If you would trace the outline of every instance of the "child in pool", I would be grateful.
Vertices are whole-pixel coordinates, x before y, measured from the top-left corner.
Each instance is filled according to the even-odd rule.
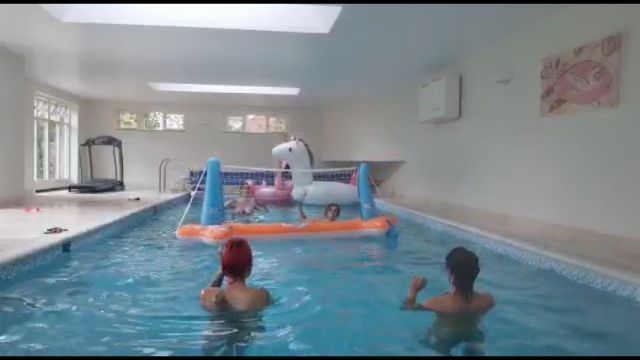
[[[325,208],[324,213],[324,217],[309,219],[307,217],[303,210],[302,206],[302,202],[299,202],[299,208],[298,206],[300,216],[303,221],[312,222],[331,222],[336,221],[340,214],[340,206],[334,203],[328,204]]]

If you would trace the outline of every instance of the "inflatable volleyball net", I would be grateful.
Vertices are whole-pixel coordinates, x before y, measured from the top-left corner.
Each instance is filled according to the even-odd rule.
[[[302,169],[298,170],[278,168],[271,168],[253,167],[229,165],[222,165],[220,176],[226,197],[234,197],[239,194],[239,190],[241,185],[279,187],[283,185],[291,185],[294,173],[301,174],[311,174],[313,181],[320,181],[335,182],[347,184],[356,185],[358,171],[357,167],[328,168],[320,169]],[[192,191],[204,191],[206,184],[204,180],[200,181],[206,177],[206,169],[197,170],[191,169],[186,180],[188,188]],[[379,193],[377,185],[373,178],[369,177],[370,184],[376,197]],[[249,193],[249,196],[255,197],[256,193]],[[260,201],[258,193],[258,201]]]
[[[311,169],[301,170],[297,173],[291,169],[262,169],[246,167],[230,166],[223,167],[216,158],[210,158],[205,169],[201,172],[192,192],[190,201],[176,230],[176,237],[187,240],[196,240],[213,243],[239,237],[251,240],[267,240],[280,239],[357,237],[384,234],[395,242],[397,235],[394,225],[397,221],[396,217],[380,214],[376,209],[374,197],[374,187],[371,181],[368,164],[361,164],[356,168]],[[330,221],[304,221],[300,224],[275,223],[239,223],[225,219],[225,201],[229,194],[229,187],[238,187],[243,198],[250,194],[261,204],[290,203],[298,202],[316,205],[326,205],[330,203],[359,205],[359,216],[349,219],[337,219]],[[204,192],[199,223],[182,224],[195,196],[203,186]]]

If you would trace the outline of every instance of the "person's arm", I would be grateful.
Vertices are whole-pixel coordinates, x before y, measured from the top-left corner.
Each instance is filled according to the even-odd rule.
[[[214,277],[206,288],[201,290],[200,295],[200,301],[203,306],[208,309],[211,310],[222,307],[226,304],[226,300],[222,291],[221,287],[224,279],[224,275],[220,269],[215,277]]]
[[[403,304],[402,305],[401,310],[417,311],[433,311],[433,309],[429,306],[426,304],[432,299],[428,299],[421,303],[416,303],[416,298],[417,294],[408,294],[408,295]]]
[[[217,275],[213,278],[208,286],[208,287],[219,288],[221,287],[224,279],[224,275],[220,268],[219,269]]]
[[[404,310],[421,310],[430,311],[433,309],[428,305],[431,305],[431,299],[427,299],[423,304],[416,303],[417,294],[425,287],[427,282],[426,279],[417,276],[412,278],[410,284],[406,299],[403,303],[401,309]]]
[[[401,310],[418,311],[436,311],[436,306],[435,304],[436,298],[430,298],[421,303],[416,303],[414,298],[413,302],[409,301],[409,299],[405,300],[405,301],[402,305]]]

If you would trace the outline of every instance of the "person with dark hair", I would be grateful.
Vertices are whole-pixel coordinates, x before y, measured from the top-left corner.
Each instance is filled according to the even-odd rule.
[[[200,291],[200,301],[203,306],[210,310],[230,309],[237,310],[255,310],[263,308],[270,303],[270,295],[267,289],[261,288],[251,288],[246,285],[246,280],[250,275],[252,267],[252,252],[248,243],[245,239],[237,238],[229,240],[223,244],[220,253],[220,270],[208,287]],[[223,289],[222,285],[224,279],[227,279],[227,285]]]
[[[431,311],[436,314],[436,321],[428,332],[428,345],[440,353],[448,355],[453,347],[461,343],[465,344],[465,355],[474,355],[481,354],[484,335],[478,328],[481,318],[494,307],[495,303],[493,296],[489,293],[479,293],[474,290],[474,283],[480,271],[478,258],[473,252],[463,247],[456,247],[449,252],[446,257],[446,267],[448,271],[451,290],[441,295],[428,298],[420,304],[416,303],[417,293],[426,287],[427,282],[425,278],[415,276],[411,280],[406,300],[403,305],[403,310],[422,310]]]
[[[308,219],[302,208],[302,202],[299,202],[299,208],[298,206],[300,216],[302,220],[306,221],[315,222],[331,222],[336,221],[340,214],[340,206],[337,204],[331,203],[326,206],[324,210],[324,217],[320,218],[313,219],[307,220]]]

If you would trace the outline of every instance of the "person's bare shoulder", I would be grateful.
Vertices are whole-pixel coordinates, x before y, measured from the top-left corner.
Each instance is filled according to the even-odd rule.
[[[495,303],[494,297],[489,293],[477,293],[476,298],[477,303],[477,307],[482,311],[488,311],[492,308],[494,307]]]
[[[428,298],[421,305],[426,308],[435,312],[444,312],[448,311],[448,303],[446,297],[448,295],[439,295]]]
[[[200,294],[200,301],[202,305],[208,309],[213,309],[218,308],[226,304],[226,300],[223,293],[222,288],[213,287],[209,287],[202,290]]]
[[[247,294],[248,296],[245,301],[247,302],[242,306],[247,309],[256,309],[261,308],[270,304],[270,294],[266,289],[262,288],[251,288]]]
[[[259,293],[262,297],[264,301],[265,304],[270,304],[272,300],[271,297],[270,292],[265,288],[260,288],[258,289],[257,289]]]

